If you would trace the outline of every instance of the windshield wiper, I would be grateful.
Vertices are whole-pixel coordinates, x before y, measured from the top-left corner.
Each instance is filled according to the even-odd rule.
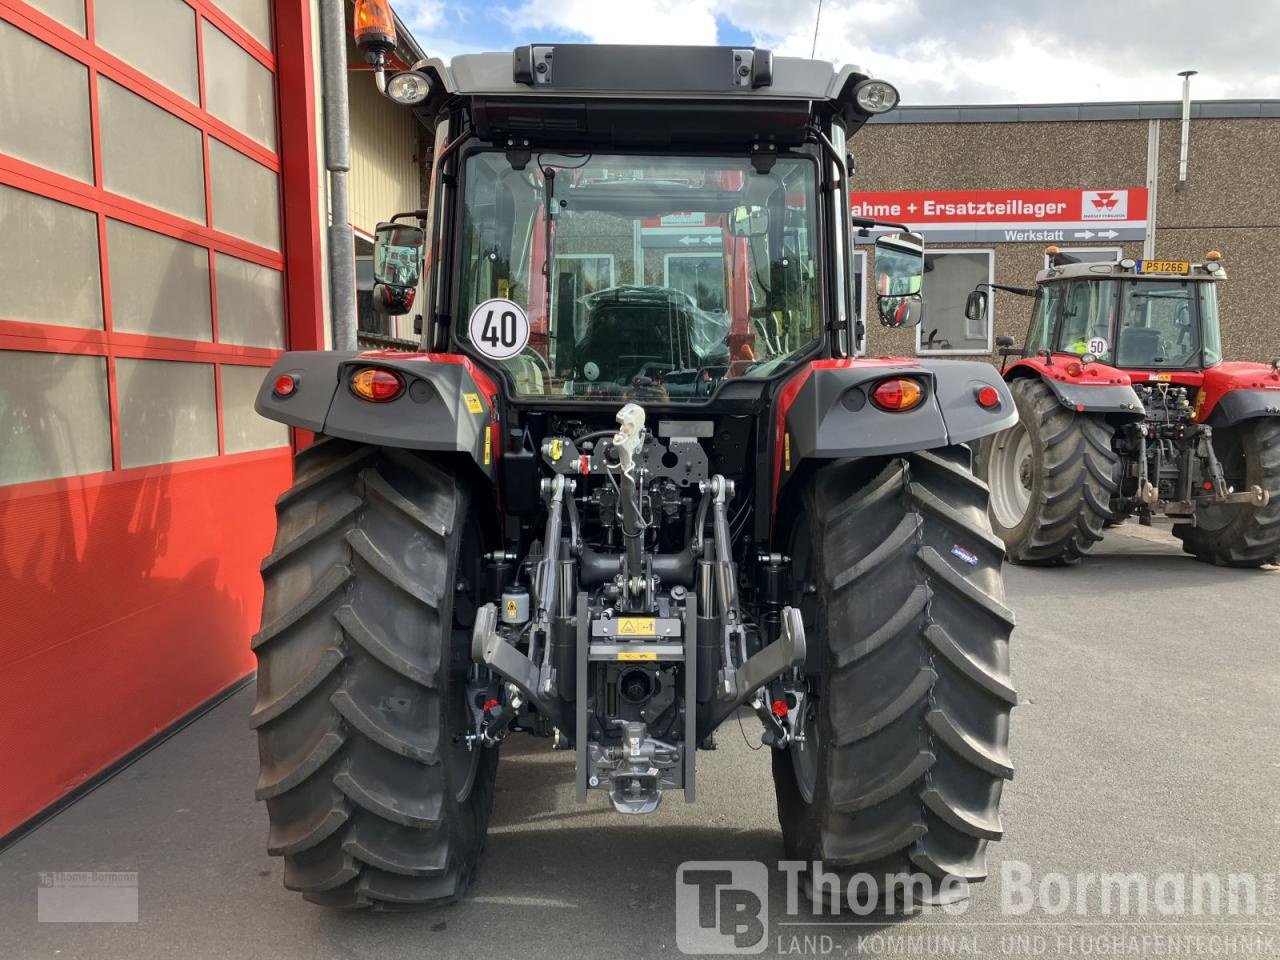
[[[551,248],[552,242],[552,221],[554,202],[555,169],[547,164],[541,168],[544,181],[544,261],[543,266],[545,295],[544,302],[548,331],[551,327],[552,265],[553,259]]]

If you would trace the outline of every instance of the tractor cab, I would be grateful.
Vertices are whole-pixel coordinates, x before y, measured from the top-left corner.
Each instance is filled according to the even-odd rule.
[[[1218,253],[1212,250],[1202,264],[1172,260],[1122,260],[1116,264],[1076,263],[1060,252],[1050,252],[1050,266],[1037,276],[1038,293],[1025,349],[1031,353],[1044,349],[1079,355],[1092,354],[1098,361],[1125,370],[1199,370],[1219,363],[1222,357],[1216,284],[1227,278]]]
[[[997,289],[1035,298],[1027,339],[1021,351],[1004,350],[1004,355],[1070,354],[1129,372],[1200,371],[1222,362],[1222,353],[1216,284],[1227,278],[1218,252],[1212,250],[1201,264],[1178,260],[1122,260],[1117,263],[1078,262],[1054,246],[1046,251],[1050,264],[1037,275],[1035,289],[992,285]],[[978,289],[971,295],[965,312],[979,318],[985,311],[985,293]]]

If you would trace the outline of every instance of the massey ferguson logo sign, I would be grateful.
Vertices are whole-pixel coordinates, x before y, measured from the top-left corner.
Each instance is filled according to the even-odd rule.
[[[1128,220],[1128,190],[1084,190],[1082,194],[1082,220]]]
[[[1113,243],[1146,238],[1147,189],[1143,187],[1084,189],[942,190],[855,192],[851,200],[851,212],[856,216],[900,222],[921,230],[929,241],[978,242],[1044,242]],[[862,243],[870,238],[854,236]]]

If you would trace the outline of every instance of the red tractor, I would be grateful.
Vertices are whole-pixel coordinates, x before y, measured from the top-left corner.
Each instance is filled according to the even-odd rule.
[[[985,486],[971,475],[969,445],[1016,422],[1010,391],[988,363],[850,356],[858,337],[846,145],[849,134],[897,101],[893,87],[860,71],[751,48],[552,45],[428,62],[386,81],[389,96],[413,95],[436,131],[430,204],[377,229],[375,304],[403,313],[410,288],[427,320],[418,352],[289,352],[276,362],[256,399],[259,414],[321,436],[297,455],[294,485],[279,498],[277,544],[265,563],[255,726],[272,853],[283,856],[285,885],[324,905],[380,908],[438,904],[460,896],[478,869],[502,742],[519,733],[573,750],[575,795],[632,816],[652,812],[666,794],[695,800],[695,760],[720,724],[748,706],[771,750],[779,821],[788,857],[846,873],[917,879],[943,897],[986,875],[986,846],[1003,833],[997,803],[1012,769],[1006,741],[1012,704],[1002,544],[988,529]],[[921,319],[922,239],[906,230],[876,239],[881,322],[897,327]]]
[[[985,315],[988,287],[1035,298],[1027,343],[1018,351],[1007,336],[997,341],[1021,420],[982,443],[975,470],[989,482],[992,528],[1005,542],[1009,559],[1030,564],[1068,564],[1077,561],[1102,539],[1104,528],[1134,516],[1148,526],[1155,515],[1169,516],[1185,550],[1200,560],[1224,566],[1258,567],[1280,558],[1280,359],[1269,364],[1222,361],[1216,285],[1227,278],[1218,253],[1210,251],[1203,262],[1123,259],[1117,263],[1083,263],[1050,246],[1048,267],[1037,275],[1035,289],[983,284],[969,295],[965,314],[974,320]]]

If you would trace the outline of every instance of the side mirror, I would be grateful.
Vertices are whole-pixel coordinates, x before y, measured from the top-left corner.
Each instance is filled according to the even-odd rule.
[[[911,233],[898,233],[879,236],[875,242],[875,265],[876,285],[882,324],[895,328],[914,326],[923,319],[923,299],[921,295],[924,267],[924,242],[921,236]]]
[[[987,312],[987,294],[980,290],[974,290],[968,294],[964,311],[966,319],[976,322],[983,320]]]
[[[753,205],[747,206],[735,207],[731,212],[729,218],[729,229],[732,236],[739,237],[761,237],[767,235],[770,221],[768,208],[761,206]]]
[[[1014,338],[1006,335],[1001,335],[996,338],[995,343],[997,347],[1002,349],[1009,348],[1013,348],[1015,344]]]
[[[425,235],[423,230],[415,226],[397,223],[382,223],[376,227],[373,266],[375,285],[373,293],[374,307],[381,313],[396,315],[407,313],[412,306],[417,287],[420,281],[422,254]]]
[[[923,318],[924,306],[922,297],[919,293],[901,296],[879,296],[879,305],[882,325],[892,328],[907,328],[917,326]]]

